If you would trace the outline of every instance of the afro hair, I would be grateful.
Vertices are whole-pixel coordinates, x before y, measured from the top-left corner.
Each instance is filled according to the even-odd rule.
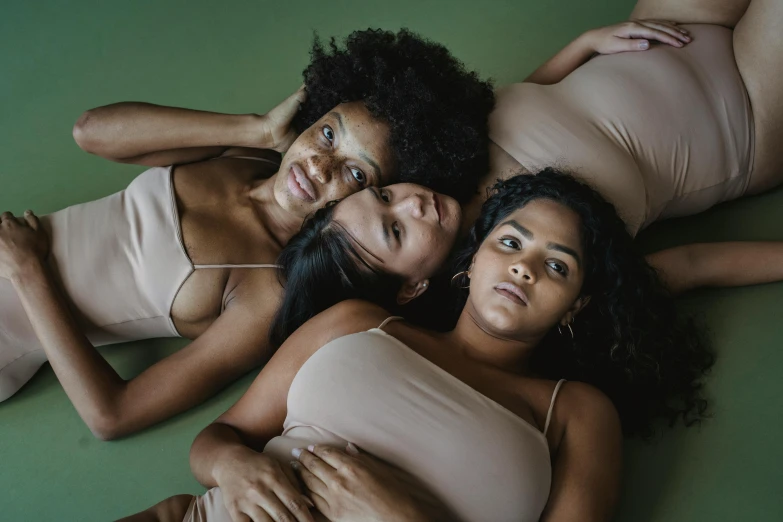
[[[302,132],[340,103],[362,101],[373,116],[388,123],[391,131],[391,144],[398,163],[399,181],[417,183],[465,202],[476,193],[478,179],[489,171],[488,117],[494,105],[494,94],[491,82],[481,80],[475,72],[471,72],[442,45],[429,41],[405,29],[396,32],[370,29],[351,33],[342,49],[332,37],[326,49],[316,35],[311,52],[311,62],[303,72],[307,98],[293,123],[297,131]]]

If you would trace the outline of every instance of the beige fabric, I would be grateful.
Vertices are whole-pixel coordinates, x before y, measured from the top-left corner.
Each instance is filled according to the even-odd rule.
[[[349,442],[410,474],[415,482],[422,485],[420,501],[439,499],[462,521],[537,521],[548,499],[551,477],[550,456],[546,439],[542,432],[502,406],[481,394],[381,330],[374,329],[337,339],[321,348],[302,367],[292,382],[287,402],[288,410],[282,435],[271,440],[263,450],[287,466],[292,459],[291,450],[313,444],[324,444],[343,448]],[[200,514],[184,520],[219,522],[230,520],[224,506],[216,500],[219,493],[216,487],[196,500],[191,512]]]
[[[491,139],[530,171],[553,165],[569,170],[589,182],[613,203],[633,233],[658,219],[693,214],[744,194],[752,171],[753,145],[753,121],[747,94],[734,58],[731,29],[709,25],[685,25],[693,37],[693,42],[680,49],[658,44],[648,51],[595,57],[556,85],[515,84],[501,89],[490,121]]]
[[[143,172],[125,190],[98,200],[73,206],[40,218],[51,240],[50,264],[74,315],[92,344],[101,345],[150,338],[179,336],[170,316],[171,307],[180,287],[195,268],[221,267],[225,265],[192,266],[182,242],[172,182],[172,167],[156,167]],[[0,401],[7,399],[29,380],[46,360],[46,355],[9,280],[0,279]],[[275,265],[246,265],[252,267]]]

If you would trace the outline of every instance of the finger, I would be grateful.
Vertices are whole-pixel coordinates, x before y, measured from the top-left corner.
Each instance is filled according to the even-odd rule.
[[[313,503],[316,509],[328,519],[332,521],[330,506],[326,498],[314,492],[310,492],[309,496]]]
[[[292,461],[291,465],[294,470],[306,488],[306,493],[316,493],[322,496],[326,496],[329,490],[326,484],[319,478],[308,470],[297,461]]]
[[[346,453],[354,457],[357,457],[361,455],[361,452],[357,446],[356,446],[352,443],[348,443],[346,447]]]
[[[691,40],[690,36],[686,33],[684,33],[678,28],[670,26],[664,23],[653,22],[645,21],[640,24],[651,29],[660,31],[664,33],[668,34],[674,38],[684,43],[689,43]]]
[[[286,487],[279,485],[273,490],[276,495],[282,509],[279,516],[288,515],[293,515],[294,519],[300,522],[314,522],[313,517],[309,510],[312,503],[307,497],[291,487]],[[274,520],[278,521],[274,514],[271,513]],[[288,520],[285,517],[280,520]]]
[[[243,510],[248,519],[254,522],[275,522],[271,515],[266,512],[261,506],[253,505]]]
[[[312,452],[308,450],[299,448],[292,450],[292,455],[307,469],[326,483],[330,483],[330,481],[334,480],[336,471],[334,468]]]
[[[351,467],[356,465],[355,456],[347,455],[347,448],[345,451],[337,448],[321,445],[317,445],[313,446],[309,446],[308,450],[328,464],[337,470],[347,467]],[[358,448],[352,445],[354,449],[358,452]]]
[[[26,222],[33,230],[38,231],[40,224],[38,217],[34,215],[33,210],[26,210],[24,213],[24,219]]]
[[[678,23],[673,21],[667,20],[651,19],[647,20],[647,19],[641,20],[634,20],[635,22],[644,23],[649,23],[647,22],[665,25],[673,28],[683,34],[689,34],[688,30],[682,27],[680,27]]]
[[[10,220],[14,218],[14,217],[13,213],[7,211],[0,214],[0,221]]]
[[[615,34],[621,38],[654,40],[676,47],[681,47],[684,45],[681,41],[665,32],[642,25],[642,24],[635,23],[624,27],[624,29],[617,34]]]
[[[293,519],[299,522],[315,522],[302,498],[302,495],[297,493],[295,499],[289,498],[283,488],[273,490],[272,494],[264,496],[258,504],[274,522],[288,522]],[[293,508],[297,513],[292,512],[289,508]]]

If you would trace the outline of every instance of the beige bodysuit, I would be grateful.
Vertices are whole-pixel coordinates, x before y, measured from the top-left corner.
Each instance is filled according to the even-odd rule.
[[[694,40],[682,48],[659,44],[647,51],[599,56],[580,67],[558,84],[546,86],[528,83],[514,84],[499,90],[496,107],[490,118],[491,139],[531,173],[547,165],[562,168],[589,182],[614,205],[633,233],[659,219],[698,213],[720,202],[737,198],[745,193],[753,172],[753,120],[748,96],[734,59],[731,29],[712,25],[686,25]]]
[[[464,522],[533,522],[538,520],[548,500],[552,471],[546,434],[561,381],[555,386],[543,431],[534,426],[441,368],[382,330],[385,323],[381,327],[335,339],[321,348],[306,361],[293,380],[287,398],[287,413],[282,434],[268,442],[264,450],[286,467],[292,459],[291,449],[321,444],[344,448],[348,441],[409,474],[422,488],[414,490],[421,502],[446,507],[456,520]],[[205,495],[193,498],[184,522],[231,522],[219,488],[212,488]]]
[[[172,180],[172,167],[154,167],[140,174],[125,190],[95,201],[73,206],[40,218],[50,238],[51,248],[48,262],[75,318],[90,341],[94,346],[157,337],[180,337],[171,318],[171,307],[181,286],[194,270],[225,267],[270,268],[276,265],[194,265],[188,256],[183,243]],[[11,282],[0,277],[0,401],[7,399],[31,378],[47,358]],[[251,159],[269,162],[273,169],[277,164],[269,160],[247,157]]]

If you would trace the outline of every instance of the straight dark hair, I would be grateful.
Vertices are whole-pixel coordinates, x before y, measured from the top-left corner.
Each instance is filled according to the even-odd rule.
[[[278,258],[280,283],[285,287],[283,300],[270,329],[270,342],[274,348],[279,347],[293,332],[307,321],[321,312],[342,301],[355,298],[368,300],[391,311],[397,309],[396,297],[403,283],[401,278],[374,268],[364,261],[357,251],[351,236],[341,224],[332,218],[337,204],[336,200],[320,209],[305,221],[299,233],[291,239]]]

